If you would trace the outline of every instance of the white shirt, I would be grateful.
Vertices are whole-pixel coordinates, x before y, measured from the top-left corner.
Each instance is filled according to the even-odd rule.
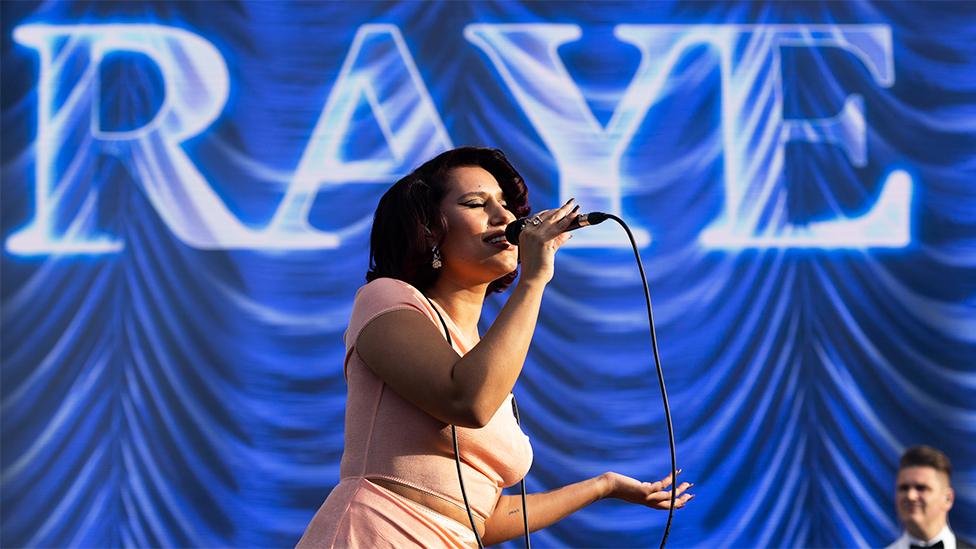
[[[910,536],[907,532],[903,532],[902,536],[890,545],[885,549],[909,549],[911,544],[926,546],[942,541],[944,545],[944,549],[957,549],[956,538],[947,524],[935,537],[929,540],[920,540]]]

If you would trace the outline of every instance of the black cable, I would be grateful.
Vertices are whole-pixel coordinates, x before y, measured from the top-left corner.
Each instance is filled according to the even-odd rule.
[[[636,242],[630,229],[623,220],[613,214],[603,214],[608,218],[617,222],[625,231],[632,245],[642,281],[645,295],[652,347],[663,403],[667,426],[671,463],[671,476],[672,480],[670,504],[667,522],[660,545],[661,549],[665,547],[673,517],[678,483],[676,477],[677,473],[676,466],[676,454],[672,422],[657,342],[648,284]]]
[[[597,224],[606,219],[613,219],[624,229],[632,246],[642,281],[645,297],[653,355],[661,392],[667,427],[671,464],[671,494],[667,521],[659,549],[664,549],[673,519],[678,485],[677,476],[675,443],[671,415],[659,352],[648,283],[636,241],[630,229],[622,219],[612,214],[603,214],[599,212],[594,212],[588,215],[592,218],[591,224]],[[455,426],[451,424],[455,458],[461,491],[465,506],[479,549],[484,547],[477,530],[467,497],[464,485]],[[523,512],[524,532],[526,548],[530,549],[530,543],[527,513],[525,481],[521,480],[521,497]],[[448,343],[452,344],[446,323],[438,310],[431,303],[443,326]],[[517,424],[521,425],[518,410],[513,394],[512,399],[513,411]]]
[[[452,424],[451,427],[454,455],[458,476],[459,483],[466,511],[479,549],[483,549],[484,546],[477,529],[467,496],[462,473],[456,426]],[[444,330],[446,341],[453,350],[453,343],[447,326],[443,316],[428,296],[424,295],[437,315],[441,323]]]
[[[468,500],[465,489],[460,461],[456,426],[452,424],[451,427],[455,459],[462,496],[472,529],[479,549],[483,549],[484,545],[478,533]]]
[[[530,540],[527,513],[526,490],[525,483],[525,479],[524,475],[520,481],[520,488],[523,513],[524,535],[525,545],[526,549],[531,549],[531,544]],[[517,425],[521,426],[519,413],[514,394],[512,394],[512,404],[513,412]]]

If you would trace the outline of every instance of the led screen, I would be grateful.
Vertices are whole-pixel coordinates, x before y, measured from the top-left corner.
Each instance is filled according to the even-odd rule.
[[[900,534],[892,500],[898,455],[921,442],[942,448],[955,463],[952,526],[961,536],[976,539],[976,344],[976,3],[449,2],[445,3],[230,2],[135,2],[3,3],[2,288],[2,546],[292,546],[339,477],[345,395],[342,337],[356,289],[365,282],[370,223],[377,199],[392,182],[444,149],[467,144],[502,148],[525,177],[536,211],[576,197],[586,211],[612,212],[630,224],[646,263],[682,475],[696,483],[696,500],[676,514],[668,544],[675,546],[884,546]],[[516,394],[535,454],[528,489],[542,492],[610,470],[653,481],[670,469],[664,414],[652,358],[640,278],[624,231],[609,223],[579,231],[559,257]],[[657,546],[667,514],[604,500],[533,536],[537,546],[580,547]],[[483,333],[507,298],[502,293],[486,300]]]

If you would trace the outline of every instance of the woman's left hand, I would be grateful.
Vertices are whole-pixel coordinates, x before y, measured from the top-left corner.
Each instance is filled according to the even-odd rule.
[[[666,510],[670,508],[672,491],[666,489],[671,485],[673,480],[670,474],[661,480],[654,482],[644,482],[613,472],[606,472],[602,476],[607,488],[605,497],[620,499],[632,503],[641,504],[655,509]],[[675,488],[675,509],[681,508],[693,498],[693,494],[684,493],[688,488],[693,487],[693,483],[683,482]]]

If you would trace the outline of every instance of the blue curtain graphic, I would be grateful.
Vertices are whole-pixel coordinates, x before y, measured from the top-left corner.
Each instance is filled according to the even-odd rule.
[[[976,3],[449,2],[445,3],[227,2],[3,2],[2,123],[2,307],[0,547],[291,547],[339,477],[345,393],[342,338],[355,291],[364,282],[371,215],[380,194],[398,177],[445,148],[471,143],[502,148],[526,177],[536,210],[576,195],[585,209],[617,212],[636,228],[649,275],[680,461],[698,497],[676,516],[669,544],[678,547],[884,546],[900,534],[892,500],[898,455],[909,445],[938,446],[954,460],[956,501],[949,520],[959,536],[976,539],[976,39]],[[669,467],[666,433],[647,335],[640,281],[623,232],[609,224],[577,235],[560,256],[516,395],[536,455],[527,487],[540,492],[610,470],[645,479],[660,478]],[[658,545],[666,515],[604,500],[533,536],[539,547],[630,547]],[[487,300],[483,331],[505,301],[501,294]]]

